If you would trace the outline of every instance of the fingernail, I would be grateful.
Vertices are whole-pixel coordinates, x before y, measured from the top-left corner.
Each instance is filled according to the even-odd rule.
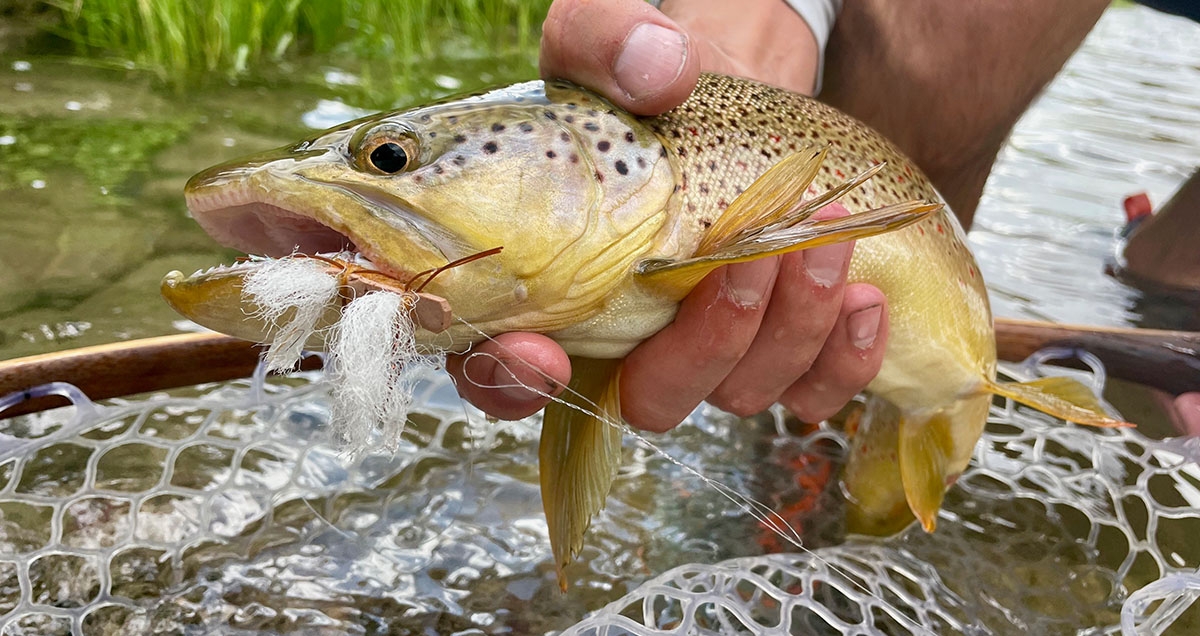
[[[827,288],[833,286],[841,277],[852,248],[850,244],[838,244],[810,249],[804,252],[804,263],[809,276],[816,284]]]
[[[526,387],[504,361],[498,361],[493,370],[492,375],[493,385],[499,387],[499,392],[507,398],[518,401],[530,401],[541,397],[534,390]],[[519,362],[514,364],[523,364]]]
[[[537,395],[522,385],[509,368],[507,363],[492,356],[479,354],[468,357],[464,364],[463,373],[466,380],[479,386],[497,391],[507,398],[519,401],[529,401],[535,399]]]
[[[685,34],[654,24],[642,23],[633,29],[627,37],[613,67],[613,73],[618,85],[633,99],[641,99],[654,95],[673,82],[682,73],[687,53],[687,43]]]
[[[776,264],[773,259],[731,265],[726,268],[725,283],[722,288],[722,294],[741,307],[747,309],[753,309],[758,307],[769,292],[774,279],[770,271]]]
[[[847,321],[847,327],[851,340],[855,347],[861,350],[869,349],[875,343],[880,323],[882,312],[882,306],[877,304],[863,309],[858,310],[848,316]]]

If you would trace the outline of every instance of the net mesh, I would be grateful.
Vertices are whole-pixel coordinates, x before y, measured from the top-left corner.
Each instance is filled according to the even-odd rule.
[[[329,386],[315,373],[291,378],[215,385],[96,406],[67,385],[40,388],[72,397],[75,407],[0,422],[0,634],[320,634],[451,633],[694,634],[1121,633],[1194,633],[1200,623],[1191,603],[1200,592],[1200,446],[1196,440],[1148,440],[1133,430],[1096,431],[1072,427],[998,400],[971,467],[951,491],[934,535],[914,528],[884,541],[845,540],[840,531],[835,471],[846,445],[834,429],[792,435],[781,417],[741,420],[703,410],[659,444],[675,458],[778,509],[805,535],[808,553],[771,553],[781,542],[732,504],[671,462],[632,444],[607,509],[594,521],[567,595],[558,594],[538,492],[536,462],[537,420],[496,424],[467,411],[443,376],[419,384],[410,419],[395,452],[341,453],[329,430]]]

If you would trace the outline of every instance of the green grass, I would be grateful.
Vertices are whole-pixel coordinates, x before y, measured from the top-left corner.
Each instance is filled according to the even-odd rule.
[[[298,55],[321,54],[402,69],[434,54],[444,54],[447,47],[484,48],[495,54],[535,50],[548,0],[45,0],[63,16],[55,32],[78,44],[86,55],[106,55],[119,62],[127,61],[156,74],[168,84],[180,85],[207,75],[240,76]]]

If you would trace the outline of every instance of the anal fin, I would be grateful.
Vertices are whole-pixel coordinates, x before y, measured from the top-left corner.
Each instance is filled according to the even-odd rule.
[[[1133,426],[1132,424],[1115,418],[1109,415],[1102,404],[1089,387],[1071,377],[1051,376],[1027,382],[1016,383],[1010,382],[988,382],[987,389],[991,392],[1008,398],[1064,420],[1084,425],[1100,427],[1118,427]]]
[[[564,569],[582,548],[584,535],[594,514],[603,508],[620,464],[621,452],[621,430],[608,422],[620,422],[619,383],[620,360],[572,358],[572,380],[562,398],[572,406],[553,402],[545,410],[539,452],[541,491],[553,556],[561,590],[568,588]]]
[[[903,419],[900,424],[898,455],[901,475],[906,498],[910,509],[927,532],[934,532],[936,521],[948,485],[947,480],[953,475],[951,465],[955,450],[952,419],[943,412],[937,412],[925,421],[909,418]]]

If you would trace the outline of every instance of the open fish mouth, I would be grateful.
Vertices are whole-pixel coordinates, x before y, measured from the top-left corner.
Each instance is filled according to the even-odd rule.
[[[227,185],[216,191],[187,192],[186,197],[187,207],[198,224],[217,242],[247,254],[278,258],[299,254],[308,255],[341,255],[343,260],[351,260],[399,280],[406,280],[414,274],[384,258],[362,242],[347,228],[343,230],[321,221],[316,214],[301,212],[263,195],[259,189]]]

